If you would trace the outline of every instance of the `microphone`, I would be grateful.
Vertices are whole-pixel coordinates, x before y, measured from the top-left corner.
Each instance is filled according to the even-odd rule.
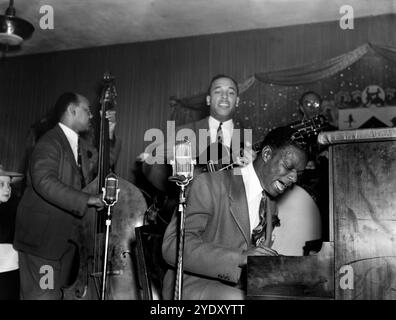
[[[193,172],[196,161],[192,159],[192,154],[191,141],[185,139],[184,141],[176,143],[173,147],[173,158],[170,162],[172,166],[173,176],[169,177],[169,181],[175,182],[180,188],[178,207],[178,212],[180,215],[180,219],[178,219],[178,243],[177,266],[174,297],[175,300],[181,300],[182,294],[181,295],[183,284],[183,256],[184,252],[185,214],[186,203],[185,192],[186,187],[193,177]]]
[[[196,161],[192,159],[192,152],[191,141],[186,139],[182,142],[178,142],[174,145],[173,150],[173,158],[170,162],[172,166],[172,177],[169,178],[169,180],[175,182],[179,185],[186,185],[192,180],[193,176],[194,166],[196,163]]]
[[[118,177],[113,173],[109,173],[106,177],[104,186],[102,189],[103,195],[102,199],[104,203],[108,206],[113,206],[118,200],[118,195],[120,190],[118,187]]]

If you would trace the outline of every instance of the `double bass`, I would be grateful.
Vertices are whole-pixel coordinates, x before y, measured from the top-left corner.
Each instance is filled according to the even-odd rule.
[[[147,208],[146,202],[140,190],[133,184],[117,176],[119,192],[117,203],[112,207],[111,218],[111,228],[108,243],[108,253],[106,277],[103,276],[105,245],[105,222],[107,215],[107,209],[97,211],[93,208],[88,208],[78,227],[77,243],[79,258],[78,273],[74,282],[69,286],[63,289],[63,300],[98,300],[102,298],[106,300],[134,300],[139,299],[139,291],[134,251],[135,247],[135,227],[143,225],[144,215]],[[103,81],[103,87],[100,100],[101,108],[101,117],[99,139],[98,164],[98,176],[82,190],[92,194],[100,194],[104,186],[106,176],[111,172],[110,163],[110,152],[109,125],[104,113],[116,106],[116,91],[113,77],[106,72]],[[102,278],[106,278],[105,291],[105,296],[101,298],[102,284]]]

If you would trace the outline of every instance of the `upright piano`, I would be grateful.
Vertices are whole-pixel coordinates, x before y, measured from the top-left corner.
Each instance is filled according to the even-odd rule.
[[[247,276],[247,299],[326,299],[349,300],[375,300],[396,299],[396,127],[383,129],[363,129],[347,131],[323,132],[318,137],[319,144],[328,145],[329,175],[329,241],[321,243],[314,240],[315,232],[307,233],[296,243],[291,234],[287,241],[276,248],[281,255],[277,257],[254,256],[248,257]],[[300,230],[304,230],[306,224],[312,225],[311,219],[316,219],[315,215],[303,214],[297,210],[286,215],[302,217],[292,230],[298,235]],[[301,244],[302,238],[306,240],[304,248],[316,243],[319,251],[313,254],[304,253]],[[280,230],[285,238],[291,231]],[[273,245],[276,246],[277,238],[277,234]]]

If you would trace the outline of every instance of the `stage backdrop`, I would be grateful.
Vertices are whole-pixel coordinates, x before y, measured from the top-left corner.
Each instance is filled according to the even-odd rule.
[[[256,73],[239,84],[241,100],[235,116],[240,125],[245,128],[252,128],[255,140],[262,138],[267,132],[275,127],[292,123],[302,119],[302,114],[299,110],[299,100],[304,92],[313,91],[319,94],[323,100],[322,107],[316,114],[323,114],[334,127],[357,127],[352,122],[358,122],[359,113],[369,114],[357,124],[361,127],[377,127],[396,126],[396,48],[366,43],[349,52],[330,59],[276,72],[262,72]],[[206,92],[197,95],[180,99],[172,97],[171,101],[172,115],[178,124],[184,123],[201,118],[209,113],[205,102]],[[344,113],[347,115],[346,119],[338,116]]]

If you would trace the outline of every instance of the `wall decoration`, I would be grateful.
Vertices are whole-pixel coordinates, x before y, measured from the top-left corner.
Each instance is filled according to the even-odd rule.
[[[319,94],[322,99],[321,110],[335,130],[340,124],[340,128],[352,128],[356,125],[375,126],[383,125],[390,126],[394,125],[392,121],[393,109],[387,109],[388,114],[379,114],[377,121],[368,121],[359,115],[356,119],[349,109],[372,108],[382,108],[396,106],[396,49],[367,43],[352,51],[325,61],[317,62],[291,69],[254,74],[254,81],[250,78],[241,85],[240,95],[241,99],[240,105],[235,114],[236,121],[244,128],[251,128],[253,132],[253,139],[261,139],[270,130],[278,126],[285,125],[302,120],[303,115],[299,107],[299,100],[304,92],[313,91]],[[197,106],[197,95],[190,99],[193,106]],[[184,106],[189,106],[189,97],[182,99]],[[200,99],[204,101],[205,93]],[[183,123],[182,119],[178,117],[179,122]],[[348,116],[352,115],[352,120]]]
[[[363,105],[367,107],[380,107],[384,105],[385,101],[385,92],[380,86],[376,85],[369,85],[363,90],[361,98]]]

